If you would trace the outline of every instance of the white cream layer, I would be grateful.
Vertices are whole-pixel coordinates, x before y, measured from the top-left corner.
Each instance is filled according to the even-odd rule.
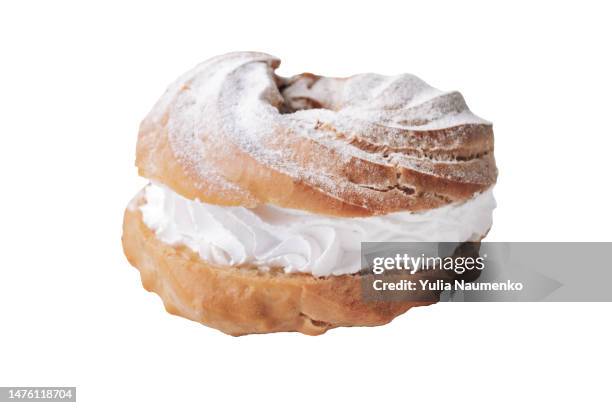
[[[160,240],[171,245],[183,244],[199,254],[202,259],[214,263],[224,265],[252,264],[264,267],[277,266],[283,267],[286,272],[306,272],[318,276],[340,275],[354,273],[360,269],[360,242],[461,242],[478,239],[488,231],[492,224],[492,213],[496,205],[491,189],[475,196],[468,201],[418,213],[402,212],[373,217],[349,218],[316,215],[308,212],[265,205],[252,209],[240,207],[224,207],[186,199],[165,186],[151,183],[145,190],[146,203],[140,207],[145,224],[154,231]]]

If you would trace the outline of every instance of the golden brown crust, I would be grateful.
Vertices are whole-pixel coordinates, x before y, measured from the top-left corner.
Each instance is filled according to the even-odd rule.
[[[122,244],[126,255],[131,264],[139,270],[144,288],[159,294],[168,312],[199,322],[232,335],[286,331],[295,331],[310,335],[321,334],[332,328],[343,326],[373,326],[385,324],[412,307],[430,303],[420,302],[365,302],[361,300],[360,276],[352,275],[317,278],[307,274],[287,274],[280,272],[263,272],[244,267],[228,267],[212,265],[204,261],[195,253],[185,246],[174,247],[161,242],[143,222],[138,206],[143,198],[139,195],[126,210],[124,218]]]
[[[493,153],[493,126],[471,114],[459,92],[439,92],[415,77],[408,75],[389,77],[367,74],[342,79],[303,74],[289,79],[276,76],[274,70],[280,62],[270,55],[259,53],[233,53],[211,59],[179,78],[168,90],[141,124],[138,141],[136,163],[142,176],[165,184],[183,196],[219,205],[251,207],[266,203],[323,214],[349,217],[378,215],[398,211],[415,211],[426,210],[465,200],[493,185],[497,175]]]

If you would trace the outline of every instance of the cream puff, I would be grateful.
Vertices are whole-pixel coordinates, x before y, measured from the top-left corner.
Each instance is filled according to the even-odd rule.
[[[361,294],[360,244],[367,241],[402,242],[462,242],[479,240],[490,230],[495,202],[492,191],[497,175],[493,151],[492,124],[472,114],[460,93],[439,91],[412,75],[386,76],[366,73],[345,78],[330,78],[305,73],[287,79],[274,73],[281,61],[265,53],[239,52],[215,57],[195,67],[172,84],[142,123],[138,137],[136,163],[140,175],[151,181],[128,205],[124,220],[123,246],[128,259],[140,272],[144,288],[160,295],[168,311],[234,335],[288,331],[316,335],[338,326],[371,326],[384,324],[420,302],[363,301]]]

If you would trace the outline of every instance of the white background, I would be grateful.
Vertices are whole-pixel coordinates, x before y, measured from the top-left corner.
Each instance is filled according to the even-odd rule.
[[[390,74],[412,72],[442,90],[460,89],[475,113],[494,122],[499,178],[495,192],[499,203],[489,241],[609,241],[611,237],[610,195],[612,62],[610,11],[603,2],[443,2],[332,2],[224,2],[216,3],[171,1],[161,5],[153,2],[3,2],[0,8],[0,172],[2,179],[0,213],[0,386],[78,386],[78,406],[119,406],[432,406],[446,404],[472,406],[611,406],[609,382],[612,363],[611,304],[443,304],[412,310],[385,327],[338,329],[316,338],[290,333],[235,338],[166,313],[159,299],[141,288],[138,272],[125,261],[120,244],[122,213],[129,199],[145,184],[132,164],[138,123],[173,79],[207,57],[234,50],[263,50],[282,58],[281,75],[306,71],[337,76],[369,71]]]

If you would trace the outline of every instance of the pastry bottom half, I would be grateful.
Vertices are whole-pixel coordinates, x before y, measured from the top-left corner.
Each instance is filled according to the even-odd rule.
[[[156,293],[160,296],[168,312],[196,321],[234,336],[256,333],[295,331],[310,335],[319,335],[332,328],[343,326],[375,326],[385,324],[412,307],[430,304],[433,302],[395,301],[362,301],[361,275],[347,275],[319,278],[303,273],[284,273],[281,269],[264,272],[253,267],[213,265],[201,259],[199,255],[186,246],[173,246],[160,241],[144,223],[139,208],[144,199],[141,193],[125,211],[122,241],[125,253],[130,263],[140,271],[142,283],[145,289]]]

